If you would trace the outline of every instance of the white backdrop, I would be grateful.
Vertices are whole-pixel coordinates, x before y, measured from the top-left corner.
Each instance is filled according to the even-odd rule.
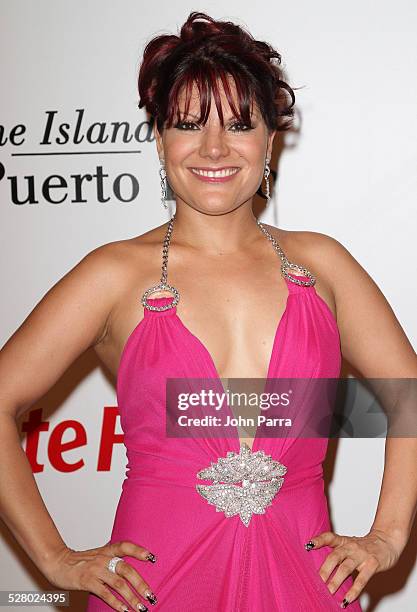
[[[342,242],[369,272],[385,294],[414,347],[417,343],[415,260],[416,210],[416,83],[415,70],[417,8],[413,0],[381,1],[366,0],[299,2],[267,1],[256,4],[228,1],[144,3],[133,0],[118,3],[105,0],[58,2],[51,0],[1,0],[0,202],[1,220],[1,340],[3,345],[50,287],[91,250],[104,243],[138,235],[166,221],[170,214],[161,207],[156,147],[143,110],[138,111],[137,72],[143,45],[156,33],[175,32],[192,10],[202,10],[217,18],[236,20],[258,37],[271,43],[281,52],[291,86],[304,88],[297,91],[297,131],[286,136],[286,146],[280,159],[274,198],[261,220],[288,229],[301,229],[327,233]],[[103,432],[104,416],[112,417],[116,404],[115,390],[91,350],[86,352],[22,419],[22,425],[32,415],[47,423],[31,456],[37,483],[58,529],[70,548],[84,549],[104,544],[109,539],[127,459],[120,439],[111,435],[122,433],[118,419]],[[329,453],[329,500],[333,525],[338,534],[362,535],[369,529],[375,512],[383,466],[384,440],[339,440],[337,458]],[[417,588],[416,529],[401,561],[394,570],[376,576],[360,600],[365,609],[414,611]],[[51,588],[2,525],[0,590]],[[97,176],[83,182],[81,197],[76,197],[77,175],[103,172],[104,202],[100,200]],[[111,141],[112,122],[127,122],[131,139]],[[87,141],[88,128],[102,121],[107,142]],[[85,436],[85,441],[60,454],[58,425],[65,428],[61,443]],[[72,610],[84,610],[85,594],[71,593]],[[92,141],[99,139],[99,126],[91,127]],[[127,202],[135,187],[139,189],[137,196]]]

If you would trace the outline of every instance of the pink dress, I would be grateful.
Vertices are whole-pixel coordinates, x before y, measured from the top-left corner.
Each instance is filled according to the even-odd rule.
[[[150,609],[174,612],[186,611],[261,612],[337,611],[353,580],[350,575],[332,595],[317,571],[332,549],[328,546],[315,550],[306,551],[304,544],[323,531],[332,530],[324,488],[322,464],[326,454],[328,438],[254,438],[252,451],[261,450],[288,467],[282,487],[264,514],[254,514],[246,527],[239,516],[226,517],[197,492],[195,484],[202,484],[195,474],[231,451],[239,452],[239,438],[169,438],[165,432],[165,378],[208,377],[220,380],[211,355],[201,341],[186,328],[174,307],[164,311],[152,311],[144,308],[144,316],[129,337],[123,350],[117,378],[117,396],[128,459],[127,471],[113,526],[111,541],[131,540],[156,554],[156,563],[124,557],[144,577],[158,600],[154,607],[144,598],[139,599]],[[286,308],[276,330],[267,378],[336,378],[340,376],[341,357],[339,331],[332,312],[313,286],[297,285],[284,277],[288,288]],[[87,612],[103,611],[112,609],[95,595],[89,594]],[[153,305],[161,306],[172,302],[172,297],[158,297],[148,301]],[[358,599],[348,605],[347,609],[357,612],[362,609]]]

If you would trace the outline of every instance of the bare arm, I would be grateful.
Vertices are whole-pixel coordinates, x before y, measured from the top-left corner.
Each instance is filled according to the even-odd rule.
[[[334,294],[342,354],[373,387],[373,379],[386,379],[387,386],[392,389],[400,383],[402,388],[417,379],[417,356],[386,298],[369,275],[343,245],[336,240],[323,234],[311,233],[308,237],[317,268],[321,270]],[[388,570],[396,564],[409,539],[417,504],[417,437],[392,437],[388,435],[385,445],[385,461],[383,479],[376,515],[369,532],[362,536],[350,536],[328,531],[313,535],[305,548],[315,550],[327,545],[333,548],[319,568],[319,574],[331,593],[335,593],[342,583],[353,571],[357,572],[352,584],[345,593],[342,607],[358,598],[367,583],[375,573]],[[411,418],[415,425],[417,418],[414,399]],[[402,398],[400,393],[400,408],[402,413]]]
[[[0,352],[0,514],[22,547],[41,570],[45,569],[51,557],[64,548],[65,544],[44,504],[25,453],[21,446],[16,419],[49,390],[76,358],[93,345],[105,334],[107,321],[117,289],[117,262],[114,255],[115,246],[107,245],[91,252],[47,292],[22,324],[9,339]]]
[[[148,601],[154,602],[151,588],[131,564],[123,560],[123,556],[131,556],[141,560],[155,562],[156,558],[145,547],[130,541],[111,542],[89,550],[76,551],[68,547],[61,537],[41,497],[28,460],[21,446],[16,422],[16,418],[42,397],[79,355],[102,340],[106,336],[111,315],[128,283],[126,246],[120,241],[95,249],[50,289],[0,351],[0,515],[24,550],[51,583],[59,588],[89,591],[97,595],[115,610],[126,611],[126,603],[135,609],[145,609],[137,593]],[[114,574],[108,567],[109,561],[115,556],[121,558]]]
[[[327,236],[320,235],[322,243],[321,256],[326,263],[326,269],[334,289],[337,311],[337,320],[340,333],[342,354],[365,378],[383,378],[388,379],[417,378],[417,356],[386,298],[372,279],[351,254],[337,241]],[[385,464],[381,490],[375,518],[371,529],[389,533],[401,551],[408,540],[416,512],[417,498],[417,437],[387,437],[385,448]],[[417,413],[414,417],[414,432],[417,419]]]

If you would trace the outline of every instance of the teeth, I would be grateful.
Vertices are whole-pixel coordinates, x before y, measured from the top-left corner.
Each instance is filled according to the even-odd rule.
[[[199,170],[194,168],[190,169],[196,174],[203,176],[215,178],[213,177],[224,177],[229,176],[235,174],[238,170],[237,168],[231,169],[225,169],[218,171],[211,171]]]

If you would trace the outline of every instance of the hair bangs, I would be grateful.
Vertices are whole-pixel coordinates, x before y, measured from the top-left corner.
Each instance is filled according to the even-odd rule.
[[[223,89],[232,114],[237,120],[247,125],[251,125],[251,115],[253,111],[254,91],[251,80],[239,72],[213,62],[206,63],[197,62],[192,65],[179,76],[171,89],[167,107],[167,119],[165,127],[170,128],[173,124],[175,118],[179,122],[189,115],[193,92],[198,95],[199,105],[199,116],[197,120],[199,124],[205,125],[209,116],[213,97],[222,128],[225,122],[224,111],[221,101],[220,84]],[[185,98],[180,102],[183,92]]]

